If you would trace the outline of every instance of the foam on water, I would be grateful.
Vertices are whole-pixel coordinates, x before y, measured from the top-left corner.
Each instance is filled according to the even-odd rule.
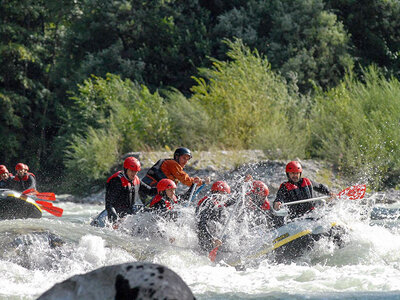
[[[42,219],[5,221],[0,222],[0,299],[34,299],[58,282],[62,281],[74,275],[89,272],[102,266],[140,260],[163,264],[178,273],[189,286],[198,299],[317,299],[324,295],[323,299],[398,299],[400,287],[400,238],[398,221],[392,220],[390,226],[383,222],[374,222],[365,215],[365,209],[357,208],[357,203],[348,201],[338,204],[333,211],[320,209],[320,214],[344,224],[350,229],[345,238],[347,244],[341,249],[325,238],[316,243],[315,249],[294,263],[288,264],[278,264],[273,261],[262,259],[257,266],[249,267],[243,271],[238,271],[222,262],[215,265],[199,250],[195,228],[193,209],[184,208],[175,223],[143,216],[142,220],[128,218],[117,231],[110,228],[96,228],[89,225],[90,219],[103,208],[102,206],[67,203],[60,204],[65,210],[65,214],[61,219],[45,215]],[[247,232],[247,227],[232,220],[229,232],[231,242],[236,243],[238,235],[247,235],[251,244],[241,247],[249,247],[260,241],[258,232]],[[140,225],[150,229],[146,231],[137,230]],[[60,245],[58,239],[63,241]]]

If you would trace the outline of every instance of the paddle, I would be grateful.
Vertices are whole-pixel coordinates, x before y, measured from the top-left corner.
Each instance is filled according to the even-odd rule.
[[[230,214],[226,223],[220,235],[220,239],[219,237],[218,240],[222,240],[225,234],[225,232],[231,219],[233,215],[237,210],[238,204],[242,201],[237,200],[236,204],[235,204],[234,208]],[[214,262],[216,258],[217,253],[220,246],[221,245],[217,246],[213,249],[210,251],[208,256],[211,261]],[[243,186],[243,195],[245,194],[244,185]]]
[[[47,201],[55,201],[56,199],[55,194],[50,192],[47,192],[41,193],[36,190],[32,188],[33,189],[29,189],[22,192],[22,195],[34,195],[38,198]]]
[[[197,184],[195,183],[194,182],[192,188],[191,186],[191,191],[189,197],[187,201],[187,206],[191,203],[192,199],[193,196],[196,189]]]
[[[347,188],[337,194],[337,198],[347,198],[351,200],[356,200],[361,199],[365,196],[366,188],[366,184],[356,185]],[[255,254],[244,257],[245,261],[241,259],[229,263],[229,265],[237,267],[241,265],[248,260],[257,258],[262,256],[272,251],[281,246],[279,242],[271,246],[264,243],[263,247]],[[281,205],[290,205],[308,202],[316,201],[326,199],[331,197],[329,196],[323,196],[321,197],[301,200],[292,202],[284,203]]]
[[[197,189],[196,191],[195,186],[192,190],[188,200],[185,206],[186,207],[188,207],[191,203],[194,198],[195,200],[196,195],[200,192],[203,187],[204,189],[205,184],[202,184],[201,186],[197,188]],[[195,183],[194,185],[196,185]]]
[[[364,197],[366,190],[366,185],[364,184],[362,185],[355,185],[347,188],[343,190],[337,194],[337,198],[347,198],[351,200],[356,200],[361,199]],[[323,196],[319,197],[301,200],[291,202],[283,203],[282,206],[286,206],[303,203],[316,201],[323,200],[330,198],[332,196]]]
[[[61,217],[63,213],[63,209],[58,207],[53,206],[53,204],[49,202],[39,200],[35,200],[37,204],[38,204],[40,208],[54,215],[54,216]]]

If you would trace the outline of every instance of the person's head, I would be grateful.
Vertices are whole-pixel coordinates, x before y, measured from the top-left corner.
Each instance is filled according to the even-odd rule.
[[[214,182],[211,188],[212,193],[215,194],[215,193],[222,194],[229,194],[231,193],[231,189],[229,185],[224,181],[218,181]]]
[[[286,174],[289,180],[294,181],[292,182],[297,182],[300,180],[302,172],[302,168],[301,164],[297,161],[290,161],[286,166]]]
[[[141,165],[139,161],[134,157],[127,157],[125,160],[123,165],[124,171],[127,177],[131,180],[133,180],[137,174],[141,169]]]
[[[16,172],[19,177],[23,177],[27,172],[29,169],[30,168],[26,165],[22,163],[18,163],[15,167]]]
[[[5,180],[9,178],[9,172],[5,165],[0,165],[0,178],[4,180]]]
[[[175,193],[177,187],[174,181],[173,181],[169,179],[165,178],[161,180],[160,180],[157,185],[157,190],[158,194],[163,195],[161,196],[166,196],[171,199],[175,199],[176,198]]]
[[[248,194],[253,202],[255,202],[260,205],[261,205],[266,201],[269,194],[269,190],[266,184],[263,182],[259,180],[254,180],[256,181],[253,181],[251,190],[250,191]]]
[[[192,157],[191,151],[187,148],[181,147],[182,148],[177,148],[174,153],[174,160],[178,162],[182,167],[186,167],[185,166],[187,163]]]

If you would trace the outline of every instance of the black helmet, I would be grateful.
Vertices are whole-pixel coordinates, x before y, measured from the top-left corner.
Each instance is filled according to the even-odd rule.
[[[191,157],[190,158],[192,157],[190,150],[188,148],[180,147],[182,148],[177,148],[174,153],[174,159],[177,160],[178,160],[181,155],[187,154]]]

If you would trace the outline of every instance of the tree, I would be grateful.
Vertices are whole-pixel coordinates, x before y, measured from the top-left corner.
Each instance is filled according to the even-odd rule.
[[[322,0],[307,0],[284,1],[275,0],[271,1],[249,1],[246,8],[234,9],[219,17],[219,22],[214,29],[217,36],[230,38],[234,36],[239,36],[251,47],[257,48],[261,54],[266,54],[274,70],[278,70],[288,79],[297,81],[302,92],[307,92],[313,89],[313,82],[323,87],[335,86],[340,80],[346,70],[352,68],[353,62],[349,54],[349,38],[343,26],[332,12],[327,11]]]
[[[383,1],[363,1],[341,0],[326,0],[327,4],[337,15],[340,21],[344,23],[346,30],[350,33],[352,45],[354,45],[352,54],[362,67],[367,67],[372,64],[374,64],[382,68],[386,73],[394,75],[400,79],[400,62],[399,58],[400,44],[400,2],[395,0]]]
[[[206,56],[210,54],[210,47],[207,30],[208,15],[207,11],[199,6],[197,0],[185,1],[148,1],[126,0],[118,1],[82,0],[76,12],[66,33],[66,39],[63,47],[65,55],[58,68],[58,74],[66,81],[81,82],[91,74],[103,77],[109,72],[144,84],[153,90],[165,87],[172,86],[182,91],[187,91],[193,83],[190,78],[196,71],[196,67],[203,66],[207,61]],[[67,84],[64,91],[74,87]]]

